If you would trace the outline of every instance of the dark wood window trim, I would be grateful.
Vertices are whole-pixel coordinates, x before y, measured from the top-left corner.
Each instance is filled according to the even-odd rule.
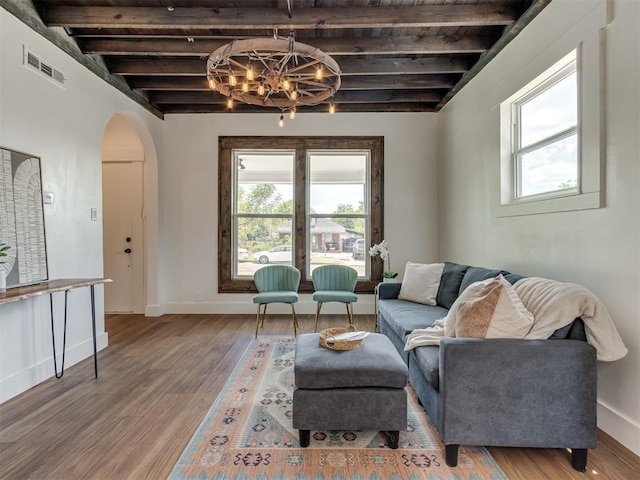
[[[218,278],[218,292],[223,293],[252,293],[256,291],[253,279],[234,279],[232,264],[232,201],[232,176],[233,150],[238,148],[247,149],[270,149],[295,150],[294,191],[295,189],[294,228],[296,236],[294,243],[294,264],[301,272],[301,280],[299,292],[306,293],[313,292],[313,283],[307,279],[306,265],[307,237],[305,233],[306,223],[306,166],[307,150],[340,149],[365,149],[371,151],[370,180],[370,209],[369,238],[372,243],[379,243],[383,238],[383,217],[384,209],[383,192],[384,170],[384,137],[219,137],[219,173],[218,177],[219,207],[218,242],[219,247]],[[356,293],[373,293],[375,286],[382,280],[382,263],[373,261],[371,265],[371,278],[367,280],[359,280],[356,289]]]

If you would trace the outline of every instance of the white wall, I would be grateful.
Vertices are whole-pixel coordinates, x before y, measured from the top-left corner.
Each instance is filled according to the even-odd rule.
[[[49,278],[102,277],[102,217],[92,223],[89,210],[95,207],[101,213],[101,147],[105,127],[115,112],[123,112],[138,119],[157,139],[163,122],[150,114],[51,44],[4,10],[0,8],[0,146],[41,157],[43,190],[55,193],[55,203],[44,208]],[[0,403],[53,375],[53,368],[48,297],[43,297],[0,306]],[[78,289],[70,292],[67,343],[67,367],[90,356],[92,352],[89,289]],[[22,66],[22,44],[64,73],[67,79],[64,89]],[[96,287],[96,294],[99,348],[104,348],[108,342],[104,327],[102,287]],[[62,327],[63,294],[55,297],[58,332]],[[87,378],[92,377],[92,369],[87,371]]]
[[[277,126],[278,113],[253,115],[225,113],[206,115],[168,115],[165,121],[165,154],[160,194],[165,204],[162,220],[165,226],[163,233],[165,266],[163,295],[165,299],[164,312],[256,313],[251,301],[251,294],[217,294],[217,249],[218,201],[217,174],[218,136],[247,135],[284,136],[305,135],[342,135],[384,136],[385,176],[385,237],[390,243],[393,269],[402,273],[407,261],[430,262],[438,260],[436,201],[436,114],[326,114],[304,113],[302,108],[294,120],[287,120],[284,129]],[[372,295],[361,295],[355,307],[355,313],[373,313]],[[309,296],[303,294],[297,310],[303,313],[313,313],[316,309]],[[203,301],[195,302],[195,290],[203,291]],[[326,313],[331,313],[334,306],[329,303]]]
[[[628,357],[616,362],[599,364],[598,421],[600,427],[636,453],[640,454],[640,304],[640,216],[639,152],[640,122],[639,116],[640,40],[638,33],[640,22],[640,1],[618,0],[613,2],[613,19],[606,31],[606,207],[601,209],[501,218],[493,217],[491,206],[499,192],[499,103],[523,86],[514,82],[523,68],[545,70],[542,52],[572,29],[599,1],[555,0],[505,49],[439,113],[439,187],[440,251],[442,259],[482,266],[502,268],[529,276],[542,276],[585,285],[605,303],[629,351]]]

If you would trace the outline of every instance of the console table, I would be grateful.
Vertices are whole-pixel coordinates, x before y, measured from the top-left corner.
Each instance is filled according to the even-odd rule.
[[[67,309],[68,301],[68,292],[73,289],[84,287],[90,287],[92,329],[93,337],[94,365],[95,378],[98,378],[97,349],[97,345],[95,311],[95,302],[94,287],[99,284],[110,283],[111,279],[99,278],[81,278],[79,279],[62,279],[52,280],[32,285],[12,288],[8,289],[5,293],[0,293],[0,305],[16,302],[43,295],[49,295],[50,299],[51,325],[54,366],[55,374],[56,378],[61,378],[64,373],[64,365],[66,341]],[[65,292],[64,307],[64,322],[63,339],[62,362],[60,374],[58,373],[54,324],[53,293]]]

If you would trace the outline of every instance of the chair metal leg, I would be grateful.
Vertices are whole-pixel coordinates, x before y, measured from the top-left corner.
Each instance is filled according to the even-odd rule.
[[[351,302],[347,302],[349,303],[345,303],[347,311],[349,323],[349,325],[353,325],[353,306]]]
[[[266,314],[267,306],[267,304],[263,304],[264,306],[264,308],[261,321],[261,328],[265,327],[264,326],[264,322]]]
[[[292,310],[293,318],[294,336],[295,337],[297,337],[297,326],[298,324],[297,317],[293,303],[290,303]]]
[[[315,320],[314,333],[317,332],[318,321],[322,305],[322,302],[317,302],[316,315]]]
[[[258,304],[258,308],[256,321],[255,338],[257,338],[258,333],[258,329],[260,325],[260,313],[262,304]]]
[[[258,308],[256,323],[256,327],[255,336],[257,339],[258,331],[259,327],[264,327],[264,319],[266,315],[267,305],[268,304],[260,304],[259,303]],[[264,306],[264,309],[260,308]],[[260,311],[263,310],[262,312]]]

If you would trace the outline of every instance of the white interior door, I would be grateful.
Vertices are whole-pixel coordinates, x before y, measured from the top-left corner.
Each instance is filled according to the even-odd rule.
[[[105,311],[111,313],[120,313],[129,312],[140,313],[144,312],[143,283],[143,248],[144,244],[142,218],[142,176],[143,162],[104,162],[103,167],[103,229],[104,273],[105,277],[112,279],[113,283],[105,284]]]

